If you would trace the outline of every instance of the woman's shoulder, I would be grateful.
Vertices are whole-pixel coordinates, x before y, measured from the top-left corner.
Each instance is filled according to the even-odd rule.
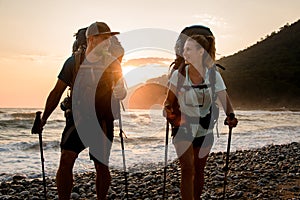
[[[179,74],[178,69],[177,69],[173,71],[172,71],[170,76],[169,77],[169,82],[174,85],[177,85],[178,77],[178,72]]]
[[[173,71],[171,75],[171,77],[176,76],[178,76],[178,69],[177,69]]]

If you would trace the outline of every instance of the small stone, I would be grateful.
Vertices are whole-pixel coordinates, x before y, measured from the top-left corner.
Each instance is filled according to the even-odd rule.
[[[8,195],[2,195],[1,198],[1,200],[8,200],[14,198],[12,196]]]
[[[175,193],[180,192],[180,188],[176,187],[174,188],[173,188],[172,192]]]
[[[26,175],[21,174],[17,174],[13,176],[13,181],[16,181],[14,182],[22,180],[27,178]]]
[[[72,192],[71,194],[71,198],[75,200],[78,199],[79,199],[80,195],[78,193]]]
[[[31,193],[30,192],[25,190],[25,191],[20,192],[20,195],[23,196],[27,196]]]
[[[218,175],[220,174],[216,175],[216,179],[220,181],[223,180],[224,180],[224,175]]]
[[[285,158],[285,156],[281,154],[281,155],[278,156],[278,160],[281,161],[283,161]]]
[[[238,191],[234,193],[235,197],[238,198],[243,196],[244,192],[242,191]]]
[[[144,180],[144,181],[148,181],[154,178],[152,177],[154,176],[149,175],[145,177]]]

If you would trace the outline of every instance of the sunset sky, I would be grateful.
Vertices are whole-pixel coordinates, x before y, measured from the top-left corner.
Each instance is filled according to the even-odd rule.
[[[246,1],[236,0],[183,0],[112,0],[108,1],[96,0],[87,0],[83,1],[73,0],[65,0],[61,1],[55,0],[48,1],[38,0],[0,0],[0,24],[1,30],[0,45],[0,108],[7,107],[43,107],[48,94],[56,82],[57,76],[66,58],[70,57],[72,45],[74,40],[73,35],[79,28],[85,27],[96,21],[104,21],[114,30],[122,33],[145,28],[152,28],[179,32],[186,26],[196,24],[209,26],[213,32],[216,38],[218,57],[230,55],[250,46],[274,31],[277,31],[287,23],[291,24],[300,19],[300,0],[250,0]],[[165,56],[158,53],[158,57]],[[129,58],[135,58],[134,54]]]

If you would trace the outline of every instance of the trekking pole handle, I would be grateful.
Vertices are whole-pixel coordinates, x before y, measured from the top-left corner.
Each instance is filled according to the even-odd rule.
[[[235,118],[235,114],[233,113],[231,113],[228,115],[230,120],[233,120]],[[227,117],[224,122],[224,125],[229,125],[228,120],[227,122]]]
[[[36,114],[32,129],[31,128],[31,133],[34,134],[41,134],[43,129],[41,126],[41,113],[42,113],[41,111],[37,111]]]

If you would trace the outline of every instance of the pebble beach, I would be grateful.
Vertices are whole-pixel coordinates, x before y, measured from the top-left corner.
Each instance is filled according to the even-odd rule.
[[[300,143],[292,142],[293,143],[282,145],[270,145],[258,149],[246,150],[241,150],[230,153],[230,169],[227,178],[228,182],[226,192],[226,199],[300,199]],[[130,168],[127,170],[128,176],[128,181],[129,199],[162,199],[163,189],[163,177],[164,169],[153,164],[154,165],[145,165],[140,168]],[[44,198],[42,178],[28,179],[26,175],[16,174],[9,180],[0,183],[0,200],[27,199],[36,200]],[[214,152],[210,154],[206,167],[205,176],[206,177],[204,191],[202,195],[202,199],[222,199],[223,195],[224,173],[223,168],[225,164],[226,152]],[[92,171],[80,174],[74,174],[74,185],[71,198],[80,200],[87,199],[96,199],[95,190],[95,175]],[[180,168],[177,160],[167,165],[166,193],[167,199],[180,199]],[[109,190],[108,199],[125,199],[124,173],[122,171],[111,169],[112,183]],[[58,199],[54,177],[47,177],[47,199]]]

